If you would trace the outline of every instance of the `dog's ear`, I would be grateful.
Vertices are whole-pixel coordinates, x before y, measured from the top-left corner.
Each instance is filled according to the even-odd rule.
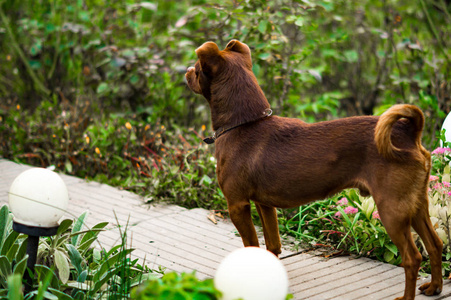
[[[207,73],[205,74],[211,75],[215,73],[222,58],[220,54],[220,51],[217,45],[213,42],[207,42],[195,50],[196,53],[199,59],[200,65],[201,63],[202,72]]]
[[[227,50],[228,50],[251,56],[251,53],[250,48],[245,44],[240,42],[237,40],[232,40],[227,44],[226,49]]]

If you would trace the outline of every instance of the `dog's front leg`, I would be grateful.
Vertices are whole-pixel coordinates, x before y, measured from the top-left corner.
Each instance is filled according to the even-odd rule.
[[[228,208],[231,219],[234,225],[237,229],[242,239],[244,246],[254,246],[259,247],[259,243],[256,231],[254,226],[252,222],[251,213],[251,207],[249,201],[231,201],[227,198],[228,204]]]
[[[277,256],[281,253],[281,246],[276,208],[269,206],[264,205],[257,203],[255,203],[258,212],[261,220],[263,229],[266,246],[267,250],[271,252]]]

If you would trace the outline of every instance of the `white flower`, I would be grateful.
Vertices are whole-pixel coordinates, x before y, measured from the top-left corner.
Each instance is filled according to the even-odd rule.
[[[439,215],[441,220],[445,222],[448,218],[447,207],[441,207],[439,210]]]
[[[443,244],[448,244],[448,238],[447,234],[444,229],[440,228],[437,228],[436,231],[441,240],[445,243]]]

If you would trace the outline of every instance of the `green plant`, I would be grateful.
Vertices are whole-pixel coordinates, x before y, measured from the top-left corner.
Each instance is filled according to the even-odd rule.
[[[344,245],[346,249],[359,255],[375,258],[379,260],[398,265],[401,261],[401,257],[396,247],[391,240],[382,224],[373,199],[370,197],[362,197],[354,190],[349,190],[344,193],[344,198],[337,202],[338,213],[335,214],[339,222],[338,231],[345,233],[336,247]],[[347,207],[343,208],[346,204]]]
[[[307,246],[331,246],[336,250],[354,253],[360,256],[375,258],[379,260],[396,264],[400,263],[400,256],[396,247],[391,241],[385,229],[381,223],[373,199],[362,197],[354,190],[347,190],[334,197],[300,207],[298,212],[288,220],[284,218],[278,218],[285,230],[282,231],[294,236],[300,241],[301,245]]]
[[[436,231],[443,243],[443,267],[445,275],[449,275],[451,272],[451,266],[450,262],[451,256],[451,185],[451,173],[450,169],[451,157],[451,149],[448,147],[437,147],[432,153],[432,167],[429,186],[429,211],[432,223]],[[443,132],[442,132],[439,140],[441,140],[444,146],[448,146],[451,144],[445,140]],[[420,239],[417,239],[423,250],[423,254],[425,248]],[[429,265],[423,268],[429,271]]]
[[[179,274],[175,272],[169,272],[160,278],[147,281],[133,290],[131,294],[131,299],[142,300],[158,299],[165,300],[187,299],[208,300],[220,299],[221,294],[214,286],[213,279],[199,280],[194,273],[183,273]]]
[[[93,248],[92,244],[97,241],[97,236],[105,227],[109,223],[100,223],[85,231],[85,220],[88,213],[84,213],[74,222],[70,220],[65,220],[61,222],[58,232],[54,237],[40,238],[37,263],[35,267],[35,279],[32,284],[32,290],[22,296],[20,288],[15,291],[10,290],[21,286],[28,256],[26,254],[27,237],[12,230],[12,216],[5,204],[0,210],[0,272],[0,298],[5,299],[9,297],[20,299],[75,299],[91,299],[101,297],[109,299],[125,299],[129,297],[131,289],[146,279],[160,275],[145,267],[138,264],[138,259],[131,260],[130,253],[134,250],[126,248],[126,229],[121,233],[122,243],[109,250]]]

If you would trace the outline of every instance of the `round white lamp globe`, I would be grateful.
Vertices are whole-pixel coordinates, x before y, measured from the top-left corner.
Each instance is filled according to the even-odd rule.
[[[284,300],[288,292],[288,278],[287,273],[282,263],[275,255],[268,251],[257,247],[245,247],[234,251],[224,258],[217,269],[214,281],[215,286],[223,295],[222,300],[233,300],[237,299],[252,300]]]
[[[47,169],[41,168],[33,168],[23,172],[14,179],[9,191],[9,207],[14,216],[14,221],[23,225],[39,227],[54,227],[59,225],[58,222],[66,210],[68,203],[68,192],[65,184],[58,174]]]
[[[442,130],[445,129],[446,129],[445,136],[447,142],[451,142],[451,112],[450,112],[445,119],[444,122],[442,126]]]

